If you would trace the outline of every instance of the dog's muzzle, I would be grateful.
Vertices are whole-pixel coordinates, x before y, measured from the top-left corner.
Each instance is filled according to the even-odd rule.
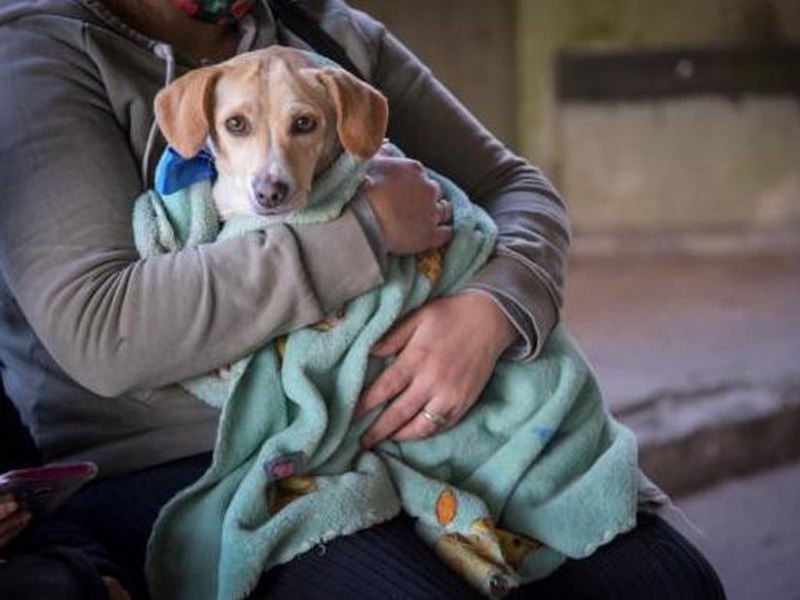
[[[256,177],[252,183],[253,201],[256,212],[261,213],[268,213],[273,212],[280,208],[287,198],[289,194],[289,185],[282,180],[269,177]]]

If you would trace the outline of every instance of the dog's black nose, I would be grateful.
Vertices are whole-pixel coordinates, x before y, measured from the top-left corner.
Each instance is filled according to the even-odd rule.
[[[253,180],[252,186],[255,202],[258,208],[269,210],[273,210],[282,204],[288,195],[289,187],[284,181],[271,178],[264,178],[258,177]]]

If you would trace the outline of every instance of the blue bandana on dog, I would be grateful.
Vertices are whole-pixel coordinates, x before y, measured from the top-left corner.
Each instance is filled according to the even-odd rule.
[[[208,179],[215,180],[217,175],[213,157],[208,150],[203,149],[195,156],[187,159],[183,157],[170,147],[161,156],[156,168],[154,186],[156,191],[162,195],[172,194],[197,182]]]

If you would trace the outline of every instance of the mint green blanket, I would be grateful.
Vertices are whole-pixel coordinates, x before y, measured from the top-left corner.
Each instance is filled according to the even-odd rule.
[[[562,327],[554,331],[540,357],[531,364],[500,362],[478,402],[459,424],[430,438],[400,443],[384,442],[368,452],[359,452],[358,439],[379,411],[353,423],[353,411],[361,391],[384,365],[368,355],[371,346],[403,315],[431,298],[457,292],[492,254],[496,233],[494,223],[453,184],[433,173],[454,208],[455,235],[442,254],[390,259],[385,284],[349,302],[340,314],[274,342],[232,365],[228,376],[211,374],[183,384],[202,400],[223,409],[211,467],[200,480],[176,496],[162,511],[150,539],[147,568],[154,599],[245,598],[266,570],[331,539],[392,518],[402,510],[417,518],[418,533],[455,569],[487,596],[499,597],[512,587],[547,575],[568,557],[583,558],[619,533],[634,527],[640,481],[634,436],[610,417],[585,359]],[[269,231],[275,219],[245,218],[218,225],[207,181],[164,197],[150,191],[136,199],[133,231],[143,257],[258,230]],[[318,222],[337,216],[364,178],[365,166],[344,155],[316,182],[308,209],[282,219],[289,222]]]

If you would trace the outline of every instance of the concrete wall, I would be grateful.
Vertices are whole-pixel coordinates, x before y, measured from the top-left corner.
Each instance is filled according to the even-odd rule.
[[[517,0],[517,28],[520,146],[527,155],[552,168],[558,166],[557,115],[554,82],[554,57],[558,51],[566,49],[607,50],[662,49],[691,46],[719,46],[773,42],[800,42],[800,2],[791,0]]]
[[[520,149],[543,167],[558,183],[570,207],[576,232],[575,251],[596,254],[626,250],[713,253],[780,251],[800,248],[800,103],[796,95],[746,96],[736,99],[710,94],[652,101],[558,104],[555,89],[555,57],[562,49],[595,52],[800,43],[800,2],[783,0],[518,0],[518,63]]]
[[[517,106],[514,23],[515,5],[513,0],[350,0],[350,4],[367,12],[384,23],[433,70],[434,74],[491,130],[502,140],[512,146],[516,143],[517,129]]]
[[[576,251],[595,254],[630,250],[726,254],[790,250],[800,248],[800,103],[793,97],[746,97],[738,101],[710,96],[656,102],[628,103],[605,106],[571,106],[561,109],[561,188],[569,203],[576,232]]]

